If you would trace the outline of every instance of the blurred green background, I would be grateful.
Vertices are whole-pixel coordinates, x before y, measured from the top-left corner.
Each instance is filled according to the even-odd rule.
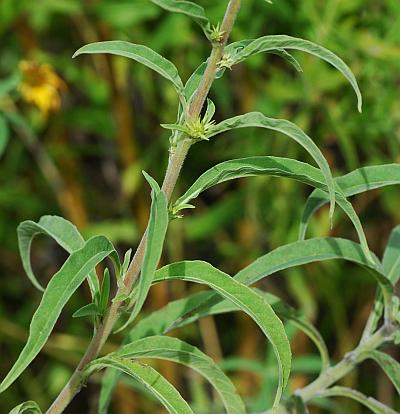
[[[165,13],[146,0],[0,0],[0,153],[0,275],[0,377],[4,376],[16,359],[26,337],[31,316],[41,297],[25,277],[18,254],[16,226],[25,219],[37,220],[44,214],[59,214],[75,223],[86,237],[99,233],[108,236],[123,251],[135,245],[146,225],[150,200],[149,190],[141,175],[143,168],[160,182],[167,162],[168,134],[158,124],[175,122],[177,101],[173,88],[157,75],[126,59],[97,55],[71,59],[73,52],[86,43],[102,40],[125,40],[148,45],[174,62],[185,81],[210,52],[201,30],[186,17]],[[231,39],[253,38],[266,34],[288,34],[321,43],[342,57],[354,71],[364,96],[364,111],[359,115],[352,90],[339,72],[310,56],[296,54],[305,72],[300,74],[277,56],[256,56],[229,71],[215,83],[210,96],[217,105],[216,121],[254,109],[272,117],[289,119],[304,129],[322,149],[336,176],[365,165],[400,162],[400,4],[398,0],[276,0],[273,6],[259,0],[245,0]],[[207,191],[196,203],[196,209],[172,223],[162,262],[201,258],[232,274],[268,250],[296,240],[302,206],[311,189],[283,178],[251,178],[224,184]],[[260,284],[302,310],[316,325],[326,339],[334,361],[357,344],[371,305],[376,286],[363,269],[340,262],[328,262],[294,269]],[[219,359],[254,413],[269,407],[275,384],[275,366],[271,351],[253,322],[238,314],[203,321],[176,333]],[[92,334],[89,321],[71,318],[71,314],[89,300],[89,292],[82,288],[67,305],[46,348],[15,384],[0,397],[0,411],[5,413],[18,403],[33,398],[45,409],[67,380]],[[221,161],[244,156],[272,154],[310,161],[303,150],[281,135],[254,129],[229,133],[193,147],[185,164],[176,193],[184,191],[202,171]],[[354,197],[352,201],[363,223],[372,250],[381,255],[392,227],[400,223],[400,191],[395,186]],[[374,363],[365,363],[344,382],[400,410],[395,391]],[[315,349],[302,334],[289,327],[295,358],[291,389],[299,388],[316,376],[320,364]],[[170,364],[156,365],[195,406],[213,404],[210,390],[194,374]],[[38,237],[32,246],[32,264],[42,283],[46,283],[67,257],[65,253],[46,238]],[[110,411],[118,414],[164,412],[140,390],[127,384],[119,386]],[[307,236],[334,235],[358,240],[348,220],[337,210],[332,231],[329,227],[327,210],[321,210],[313,220]],[[156,309],[194,289],[179,283],[154,287],[145,310]],[[67,413],[94,413],[99,385],[94,381],[76,398]],[[338,400],[312,412],[364,412],[358,405]],[[213,23],[219,22],[227,1],[200,0]],[[399,358],[399,351],[393,348],[392,355]],[[215,412],[211,405],[202,412]],[[117,335],[110,340],[116,344],[120,339]]]

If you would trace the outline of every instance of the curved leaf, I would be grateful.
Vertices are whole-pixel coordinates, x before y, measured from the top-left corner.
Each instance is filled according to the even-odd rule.
[[[180,13],[190,17],[202,28],[207,37],[209,37],[210,24],[205,12],[204,8],[199,5],[189,1],[171,0],[150,0],[155,4],[166,10],[171,12]]]
[[[313,55],[327,62],[341,72],[349,82],[356,93],[358,104],[358,109],[361,113],[362,107],[362,98],[360,90],[355,77],[351,70],[343,60],[329,50],[321,46],[310,41],[285,35],[271,35],[258,38],[248,42],[246,46],[240,50],[233,56],[234,60],[234,65],[257,53],[269,52],[276,49],[291,50],[299,50]]]
[[[117,351],[108,356],[113,355],[124,358],[152,358],[165,359],[185,365],[196,371],[206,378],[213,386],[219,394],[223,402],[228,414],[245,414],[246,412],[244,404],[230,380],[212,359],[195,347],[179,339],[165,336],[152,336],[135,341],[123,346]]]
[[[237,116],[223,121],[213,127],[209,136],[210,137],[223,132],[234,129],[248,127],[260,127],[280,132],[290,137],[299,144],[311,155],[318,165],[323,173],[330,197],[331,206],[330,213],[330,218],[332,219],[335,203],[335,188],[333,178],[328,163],[319,149],[309,136],[304,133],[301,129],[294,124],[286,120],[269,118],[259,112],[251,112],[246,114]]]
[[[160,260],[166,233],[169,221],[167,201],[164,192],[160,191],[158,184],[146,173],[145,176],[152,188],[151,196],[152,200],[149,222],[147,231],[145,252],[140,277],[138,282],[137,295],[134,307],[127,321],[119,330],[123,329],[135,319],[139,313],[146,299],[157,267]]]
[[[203,173],[195,182],[175,203],[172,211],[177,212],[187,207],[191,201],[195,198],[203,191],[215,185],[230,180],[250,176],[267,175],[288,177],[321,189],[326,189],[324,178],[320,171],[306,163],[291,159],[279,157],[265,156],[260,156],[231,160],[220,163]],[[347,201],[339,190],[336,195],[336,202],[344,211],[353,223],[358,235],[366,256],[372,261],[367,241],[360,221],[351,203]]]
[[[393,287],[390,281],[381,272],[379,265],[371,262],[366,258],[360,245],[349,240],[337,238],[315,238],[306,240],[294,242],[280,247],[259,258],[236,274],[234,279],[246,285],[251,285],[268,276],[277,272],[293,267],[310,263],[335,259],[340,259],[349,261],[364,266],[372,275],[377,280],[384,297],[388,312],[391,312],[392,305],[391,298]],[[222,300],[215,293],[206,303],[199,306],[194,312],[198,313],[207,312],[208,309]],[[378,259],[371,253],[374,259],[378,263]],[[192,316],[188,313],[187,317]]]
[[[58,216],[52,216],[48,215],[41,217],[38,223],[31,221],[25,221],[20,224],[17,229],[19,251],[24,269],[28,277],[36,288],[44,292],[44,289],[37,280],[32,268],[30,258],[30,251],[32,242],[35,236],[41,234],[45,234],[53,239],[64,249],[70,254],[74,251],[81,249],[84,245],[85,241],[74,224],[63,218]],[[94,270],[89,273],[88,281],[93,298],[99,290],[99,283],[97,275]]]
[[[356,390],[340,386],[336,386],[320,392],[313,397],[313,399],[319,398],[334,397],[344,397],[352,399],[360,403],[369,409],[376,414],[398,414],[398,412],[386,406],[380,402],[371,397],[368,397]]]
[[[357,169],[341,177],[336,178],[335,181],[346,197],[358,194],[374,189],[380,188],[391,185],[400,184],[400,164],[386,164],[384,165],[370,166]],[[316,210],[328,202],[327,194],[320,190],[315,190],[309,197],[304,208],[299,231],[299,238],[304,239],[309,221]]]
[[[106,257],[111,255],[114,260],[118,261],[117,253],[111,243],[104,236],[97,236],[88,240],[82,248],[71,253],[61,268],[53,277],[48,284],[37,309],[33,316],[30,326],[29,333],[29,337],[18,359],[0,385],[0,393],[8,388],[32,361],[40,351],[44,345],[59,317],[63,308],[72,295],[84,281],[90,271],[100,262]]]
[[[369,351],[361,355],[362,359],[372,359],[382,368],[393,384],[396,389],[398,394],[400,395],[400,363],[394,359],[394,358],[387,354],[379,351]]]
[[[10,411],[9,414],[20,414],[24,413],[28,411],[32,414],[42,414],[42,412],[40,408],[36,402],[32,401],[28,401],[19,405]]]
[[[278,404],[283,391],[287,384],[290,373],[291,357],[290,345],[288,340],[282,323],[266,300],[260,295],[253,290],[232,279],[230,276],[224,273],[205,262],[199,261],[172,263],[159,270],[156,274],[155,282],[166,280],[177,279],[206,284],[225,298],[234,303],[243,311],[245,312],[257,323],[271,343],[278,361],[279,371],[279,384],[275,400],[274,405]]]
[[[134,60],[146,66],[155,71],[168,80],[172,82],[180,98],[184,100],[183,85],[182,81],[179,76],[178,71],[174,64],[150,48],[146,46],[131,43],[124,41],[104,41],[102,42],[96,42],[83,46],[74,53],[73,58],[82,54],[87,54],[106,53],[126,57]]]
[[[106,368],[114,368],[132,377],[138,381],[147,389],[162,403],[169,413],[174,414],[194,414],[189,406],[179,393],[164,377],[151,367],[125,358],[121,358],[114,356],[108,356],[98,359],[89,364],[85,369],[84,375],[90,376],[94,372]]]

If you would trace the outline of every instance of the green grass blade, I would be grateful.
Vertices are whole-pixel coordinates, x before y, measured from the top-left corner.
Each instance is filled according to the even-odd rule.
[[[226,274],[222,272],[205,262],[199,261],[187,261],[170,264],[164,267],[157,272],[155,282],[159,281],[177,279],[205,284],[217,292],[226,299],[236,304],[240,309],[246,313],[257,323],[271,343],[278,361],[279,373],[279,384],[275,399],[274,405],[278,404],[283,391],[287,384],[290,373],[291,359],[291,354],[290,345],[282,323],[266,300],[259,294],[250,288],[236,281]]]
[[[0,385],[0,393],[6,390],[17,378],[40,352],[58,319],[64,306],[86,278],[89,272],[100,262],[106,257],[111,255],[115,257],[117,255],[111,243],[104,236],[97,236],[88,240],[82,248],[73,252],[65,262],[61,268],[53,277],[48,284],[37,309],[33,316],[30,326],[29,333],[29,337],[18,359]]]
[[[98,359],[89,364],[85,370],[84,374],[89,376],[94,372],[106,368],[114,368],[132,377],[143,385],[155,397],[160,401],[170,414],[194,414],[189,406],[179,393],[164,377],[151,367],[125,358],[121,358],[114,356],[107,356]]]

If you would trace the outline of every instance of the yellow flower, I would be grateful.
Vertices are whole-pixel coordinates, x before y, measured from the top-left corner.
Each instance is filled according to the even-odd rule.
[[[56,74],[51,65],[47,64],[38,64],[34,62],[24,60],[19,63],[19,67],[21,74],[21,81],[19,86],[19,90],[24,100],[29,103],[36,105],[44,117],[47,117],[49,112],[59,110],[61,103],[61,99],[60,92],[66,89],[66,85],[62,79]]]

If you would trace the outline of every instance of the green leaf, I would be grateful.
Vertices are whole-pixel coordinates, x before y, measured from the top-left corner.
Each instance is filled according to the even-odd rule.
[[[393,384],[397,391],[400,396],[400,363],[394,359],[394,358],[387,354],[379,351],[369,351],[361,355],[362,360],[368,359],[372,359],[382,368]]]
[[[158,399],[171,414],[194,414],[192,410],[179,393],[166,379],[151,367],[138,362],[133,362],[125,358],[120,358],[113,356],[108,356],[98,359],[89,364],[86,368],[84,374],[89,376],[94,372],[108,367],[117,369],[126,374],[132,377],[142,384],[147,389]]]
[[[246,114],[237,116],[223,121],[213,127],[209,137],[216,135],[229,130],[247,127],[258,127],[265,128],[283,133],[291,138],[303,147],[314,159],[320,168],[324,176],[330,197],[331,206],[330,213],[330,218],[332,219],[335,203],[335,188],[333,178],[328,163],[319,149],[309,136],[304,133],[301,129],[294,124],[286,120],[269,118],[259,112],[251,112]]]
[[[386,164],[384,165],[370,166],[357,169],[341,177],[336,178],[335,181],[346,197],[352,196],[358,194],[374,189],[380,188],[391,185],[400,184],[400,164]],[[309,197],[304,208],[299,231],[299,238],[304,240],[308,224],[314,212],[328,202],[327,194],[320,190],[315,190]]]
[[[358,109],[361,113],[362,107],[362,98],[360,90],[355,77],[351,70],[344,61],[329,50],[321,46],[307,40],[284,35],[272,35],[261,37],[248,42],[248,44],[234,55],[235,60],[234,64],[241,62],[249,57],[258,53],[270,52],[277,49],[280,50],[299,50],[313,55],[327,62],[341,72],[349,82],[353,88],[356,94],[358,103]]]
[[[166,10],[171,12],[180,13],[190,17],[201,27],[207,37],[209,38],[210,23],[205,13],[204,8],[199,5],[189,1],[169,0],[150,0],[155,4]]]
[[[191,313],[216,296],[213,291],[202,291],[190,295],[184,298],[170,302],[165,307],[153,312],[139,321],[130,332],[124,343],[155,335],[166,334],[173,329],[182,327],[199,319],[205,316],[214,315],[240,310],[240,308],[228,300],[224,299],[217,303],[195,313]],[[273,309],[281,319],[286,319],[291,322],[306,334],[314,342],[321,355],[323,369],[329,366],[329,358],[327,348],[323,339],[319,333],[312,324],[294,309],[285,304],[277,297],[271,294],[258,291],[272,307]],[[108,370],[103,377],[101,391],[99,401],[99,414],[105,414],[112,395],[113,391],[119,380],[120,374],[113,370]]]
[[[99,309],[95,303],[90,303],[83,306],[73,313],[72,317],[75,318],[85,317],[92,316],[97,316],[101,314],[100,310]]]
[[[10,411],[9,414],[21,414],[29,411],[32,414],[42,414],[42,412],[40,408],[36,402],[32,401],[28,401],[19,405]]]
[[[318,188],[326,190],[326,186],[324,178],[320,171],[306,163],[286,158],[266,156],[260,156],[231,160],[218,164],[205,172],[194,183],[175,203],[173,207],[173,212],[177,212],[185,208],[185,205],[195,198],[203,191],[213,186],[226,181],[243,177],[265,175],[288,177]],[[344,198],[341,191],[337,191],[336,198],[336,202],[345,212],[353,223],[355,227],[366,256],[372,261],[367,241],[360,221],[350,202]]]
[[[213,386],[219,394],[223,402],[228,414],[242,414],[246,413],[245,407],[243,402],[237,393],[234,386],[229,379],[215,363],[212,359],[195,347],[178,339],[165,336],[152,336],[135,341],[123,346],[117,351],[109,355],[125,358],[152,358],[165,359],[185,365],[196,371],[206,378]]]
[[[400,277],[400,226],[396,226],[392,231],[390,235],[389,240],[385,249],[383,258],[382,263],[382,269],[384,273],[394,285],[397,283]]]
[[[18,72],[17,72],[7,78],[3,79],[0,80],[0,98],[8,94],[14,90],[16,90],[20,81],[20,76]]]
[[[58,319],[64,306],[86,278],[89,272],[94,269],[97,264],[102,261],[105,257],[110,256],[116,261],[118,260],[116,251],[110,242],[104,236],[97,236],[88,240],[81,249],[72,252],[59,271],[53,277],[48,284],[37,309],[33,316],[30,326],[28,339],[18,359],[0,385],[0,393],[8,388],[40,352]]]
[[[106,311],[108,304],[110,293],[110,273],[107,267],[104,272],[103,279],[100,296],[99,301],[98,310],[102,316],[103,315],[104,315]]]
[[[246,285],[251,285],[270,275],[292,267],[326,260],[339,259],[346,260],[361,265],[366,268],[369,272],[377,281],[383,294],[385,302],[387,306],[387,311],[390,312],[392,307],[391,297],[393,291],[393,287],[390,281],[381,273],[380,266],[368,260],[365,255],[360,245],[349,240],[337,238],[314,238],[303,241],[299,241],[282,246],[262,256],[235,275],[234,279]],[[219,296],[215,294],[210,297],[206,303],[200,305],[195,311],[197,313],[207,312],[211,307],[220,302]],[[372,252],[375,261],[379,261]],[[190,318],[189,312],[193,312],[193,309],[187,311]]]
[[[106,53],[126,57],[132,59],[146,66],[155,71],[168,80],[172,82],[181,100],[184,100],[184,89],[182,81],[179,76],[178,71],[174,64],[146,46],[131,43],[123,41],[106,41],[102,42],[97,42],[86,45],[76,51],[73,56],[74,57],[84,54]]]
[[[151,196],[152,200],[149,222],[147,230],[146,244],[141,274],[138,283],[136,301],[132,312],[127,321],[119,330],[126,328],[138,315],[145,301],[152,283],[154,275],[161,257],[164,242],[169,222],[168,206],[165,194],[160,189],[155,180],[145,173],[145,176],[152,188]]]
[[[48,215],[41,217],[38,223],[31,221],[24,221],[19,225],[17,230],[19,250],[24,269],[34,286],[40,290],[44,291],[33,272],[30,259],[30,254],[31,244],[35,236],[40,234],[44,234],[51,237],[64,249],[70,254],[75,251],[80,249],[84,246],[85,242],[75,225],[61,217]],[[93,298],[99,290],[99,284],[96,272],[94,270],[89,273],[88,281]]]
[[[0,112],[0,157],[2,156],[6,148],[9,138],[9,128],[6,120],[2,115]]]
[[[344,397],[352,399],[362,404],[374,413],[377,414],[398,414],[398,412],[386,406],[380,402],[371,397],[366,396],[360,392],[350,388],[338,386],[333,387],[319,392],[313,399],[319,398],[334,397]]]
[[[266,300],[255,291],[234,280],[228,275],[215,268],[206,262],[198,261],[187,261],[170,264],[164,267],[157,272],[155,282],[166,280],[177,279],[206,284],[225,298],[234,303],[257,323],[271,343],[278,361],[279,373],[279,383],[274,405],[278,404],[283,391],[287,384],[290,373],[291,357],[290,345],[288,340],[282,323]]]

